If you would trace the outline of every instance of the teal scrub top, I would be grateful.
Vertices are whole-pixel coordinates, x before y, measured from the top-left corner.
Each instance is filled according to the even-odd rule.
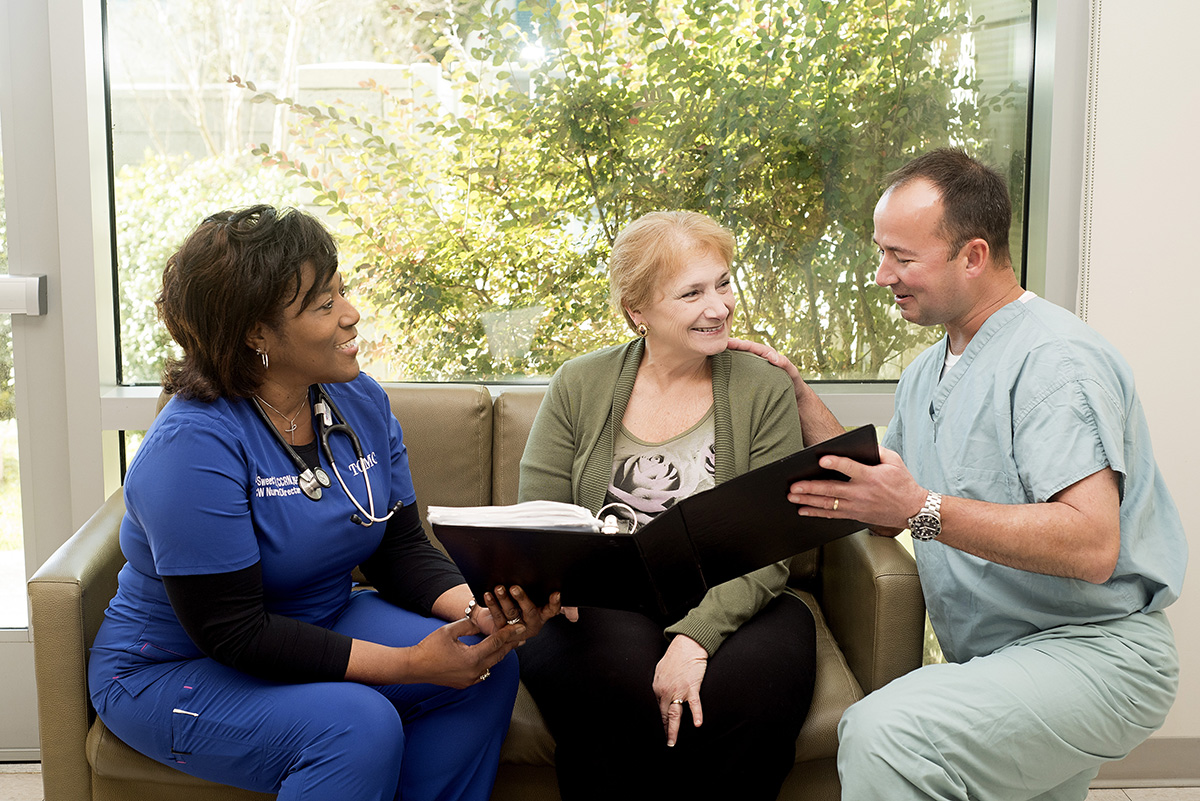
[[[898,452],[920,485],[946,495],[1003,504],[1039,503],[1107,466],[1119,474],[1121,549],[1114,575],[1104,584],[1032,573],[994,563],[934,541],[913,543],[930,619],[947,659],[960,662],[990,652],[1021,637],[1061,625],[1099,622],[1164,608],[1178,598],[1186,568],[1187,544],[1179,515],[1154,458],[1148,428],[1129,365],[1111,345],[1072,314],[1038,297],[1026,296],[993,313],[964,350],[959,361],[941,376],[948,342],[945,338],[921,354],[903,374],[896,391],[896,411],[882,444]]]

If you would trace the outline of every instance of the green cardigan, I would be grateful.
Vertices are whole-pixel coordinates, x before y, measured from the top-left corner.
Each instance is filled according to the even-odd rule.
[[[553,500],[578,504],[596,513],[603,504],[612,476],[614,430],[623,418],[642,357],[643,341],[639,340],[594,352],[566,362],[552,379],[532,427],[521,463],[519,500]],[[719,483],[800,450],[804,446],[792,386],[785,373],[767,362],[743,352],[726,351],[711,358],[714,407],[715,482]],[[686,634],[713,655],[724,639],[786,589],[789,572],[786,560],[709,589],[699,605],[665,631],[668,635]]]

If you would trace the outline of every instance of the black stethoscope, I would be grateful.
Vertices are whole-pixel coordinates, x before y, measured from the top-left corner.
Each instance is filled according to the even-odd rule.
[[[314,384],[309,390],[309,398],[314,417],[320,448],[344,492],[360,514],[352,514],[351,521],[367,528],[374,523],[387,521],[403,503],[398,503],[382,517],[376,517],[371,483],[367,472],[364,454],[358,438],[321,384]],[[310,468],[304,460],[285,439],[266,413],[258,399],[253,397],[253,405],[259,416],[293,462],[298,472],[298,482],[301,490],[310,500],[320,501],[323,489],[331,488],[331,479],[322,467]],[[329,435],[340,431],[349,438],[357,463],[361,466],[366,486],[369,511],[354,497],[340,474],[329,444]]]

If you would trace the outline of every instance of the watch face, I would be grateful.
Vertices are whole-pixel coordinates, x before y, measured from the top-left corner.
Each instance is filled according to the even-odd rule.
[[[910,520],[910,532],[913,538],[918,540],[927,541],[934,539],[940,534],[940,518],[932,513],[926,512],[921,512]]]

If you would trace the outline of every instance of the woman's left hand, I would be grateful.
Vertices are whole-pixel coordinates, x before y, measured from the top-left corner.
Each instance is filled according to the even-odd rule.
[[[509,625],[524,625],[528,633],[527,639],[536,635],[547,620],[559,614],[561,597],[559,592],[552,593],[547,604],[539,608],[524,592],[520,587],[515,585],[510,588],[499,586],[492,592],[485,593],[484,599],[492,626],[497,630]]]
[[[699,693],[707,666],[708,653],[694,640],[684,635],[676,635],[662,658],[657,665],[653,682],[653,689],[658,700],[661,715],[669,747],[676,743],[682,715],[682,704],[688,703],[694,726],[699,727],[703,721],[702,709]]]

